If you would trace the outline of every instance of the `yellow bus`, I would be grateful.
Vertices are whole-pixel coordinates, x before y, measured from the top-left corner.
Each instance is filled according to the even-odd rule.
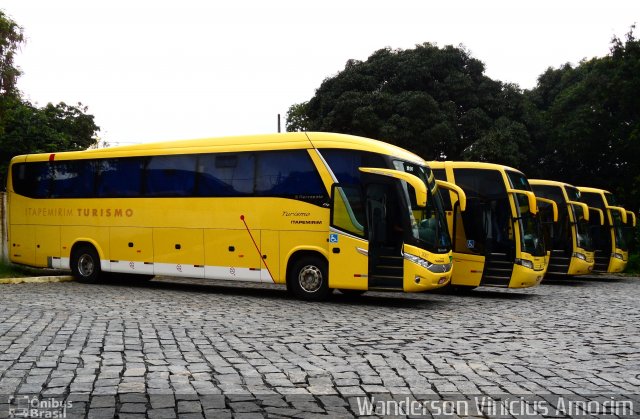
[[[357,293],[370,290],[424,291],[447,284],[451,274],[451,245],[438,185],[425,161],[406,150],[375,140],[338,134],[320,133],[287,133],[281,134],[178,141],[61,153],[22,155],[12,159],[8,179],[10,261],[36,267],[69,268],[76,278],[89,282],[109,277],[109,273],[140,275],[136,279],[160,275],[262,282],[282,284],[302,299],[324,299],[334,288]],[[456,187],[439,182],[442,187]]]
[[[547,276],[583,275],[591,272],[594,265],[594,250],[590,230],[590,217],[594,217],[598,224],[602,224],[604,219],[602,211],[596,208],[590,208],[584,203],[580,202],[580,192],[575,186],[561,182],[538,179],[528,179],[535,196],[552,200],[557,204],[558,212],[558,221],[551,223],[549,238],[546,249],[551,252],[547,270]]]
[[[588,187],[577,187],[581,195],[581,201],[592,207],[600,209],[604,214],[604,222],[602,226],[593,230],[593,236],[595,256],[594,272],[607,272],[611,273],[624,271],[628,261],[628,251],[629,239],[628,234],[636,224],[636,217],[634,213],[617,205],[613,194],[606,190]]]
[[[458,290],[472,289],[478,286],[520,288],[538,285],[546,272],[546,254],[540,222],[537,216],[537,201],[524,174],[512,168],[490,163],[442,161],[428,163],[437,179],[447,181],[460,187],[466,195],[466,211],[460,212],[455,195],[445,196],[445,205],[450,232],[453,242],[454,271],[451,280],[451,286]]]

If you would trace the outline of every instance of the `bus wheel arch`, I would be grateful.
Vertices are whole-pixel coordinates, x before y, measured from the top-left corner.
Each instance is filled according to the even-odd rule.
[[[333,290],[328,287],[328,261],[324,255],[315,251],[302,250],[298,251],[291,255],[288,262],[286,279],[287,285],[287,289],[297,297],[306,300],[317,301],[326,299],[330,295]]]
[[[99,281],[102,274],[101,269],[100,256],[96,247],[93,243],[85,241],[81,241],[74,243],[70,253],[70,266],[73,277],[79,281],[90,283]]]

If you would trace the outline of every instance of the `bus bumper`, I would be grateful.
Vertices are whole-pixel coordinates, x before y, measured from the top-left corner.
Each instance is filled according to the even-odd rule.
[[[452,272],[451,264],[448,264],[448,268],[444,264],[441,273],[431,271],[419,265],[405,259],[404,264],[404,273],[403,290],[406,292],[421,292],[439,288],[448,284],[451,278]]]
[[[515,264],[513,268],[513,271],[510,283],[509,284],[509,288],[526,288],[536,286],[540,284],[546,272],[546,267],[541,270],[535,270],[521,265]]]
[[[571,260],[567,274],[570,275],[583,275],[591,273],[593,269],[594,264],[594,260],[593,253],[591,252],[589,253],[581,253],[584,257],[584,259],[579,257],[573,256]]]
[[[625,270],[628,260],[628,252],[617,249],[616,248],[616,252],[611,256],[609,266],[607,270],[608,273],[617,273],[622,272]]]

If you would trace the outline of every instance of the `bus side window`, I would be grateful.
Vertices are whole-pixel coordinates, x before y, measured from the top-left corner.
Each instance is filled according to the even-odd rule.
[[[53,182],[51,194],[51,198],[76,198],[91,197],[95,196],[95,174],[93,162],[89,160],[79,160],[77,161],[67,161],[55,162],[52,166]]]
[[[197,196],[220,196],[224,197],[237,196],[251,196],[254,194],[255,172],[255,157],[254,153],[223,153],[219,154],[208,154],[200,155],[198,159],[198,183]]]
[[[99,173],[97,185],[97,195],[100,197],[137,197],[141,196],[141,185],[143,165],[143,158],[117,158],[115,159],[107,159],[99,161]]]
[[[192,155],[178,155],[174,156],[154,156],[150,158],[146,166],[145,181],[145,195],[150,196],[192,196],[195,194],[196,172],[196,156]]]
[[[256,195],[263,196],[290,197],[305,196],[325,197],[326,193],[320,177],[306,150],[289,150],[285,151],[273,151],[258,153],[256,183]]]
[[[12,178],[14,191],[18,194],[33,198],[47,198],[50,194],[52,177],[49,162],[36,162],[34,163],[21,163],[13,165],[12,170]]]

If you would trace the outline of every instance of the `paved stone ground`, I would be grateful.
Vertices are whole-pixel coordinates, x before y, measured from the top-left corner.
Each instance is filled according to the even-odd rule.
[[[0,285],[0,417],[32,415],[107,418],[231,417],[345,417],[402,413],[412,406],[414,416],[450,417],[452,403],[483,403],[487,417],[509,417],[536,403],[538,410],[523,412],[535,417],[589,417],[640,416],[640,277],[594,277],[547,283],[531,290],[478,289],[468,295],[371,293],[355,298],[337,294],[327,303],[298,302],[277,286],[181,280],[165,278],[138,285],[68,283]],[[566,402],[592,403],[586,413],[567,412]],[[631,410],[604,411],[611,400],[624,401]],[[521,401],[501,410],[489,410],[497,399]],[[457,404],[457,416],[481,416]],[[372,411],[361,410],[367,401]],[[478,399],[487,394],[494,399]]]

